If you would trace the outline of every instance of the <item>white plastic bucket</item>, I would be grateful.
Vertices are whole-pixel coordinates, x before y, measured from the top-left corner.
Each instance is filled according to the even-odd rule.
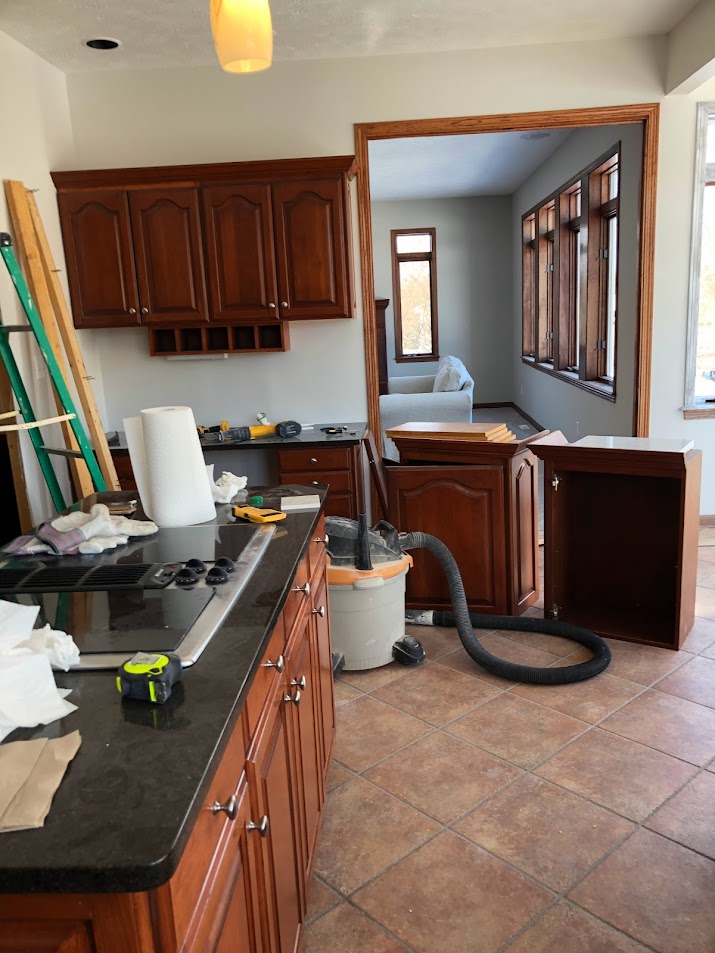
[[[405,636],[405,599],[406,575],[413,561],[408,555],[399,560],[363,573],[354,569],[346,573],[337,567],[328,567],[331,633],[333,651],[345,656],[345,670],[366,670],[386,665],[393,660],[392,650],[394,643]]]

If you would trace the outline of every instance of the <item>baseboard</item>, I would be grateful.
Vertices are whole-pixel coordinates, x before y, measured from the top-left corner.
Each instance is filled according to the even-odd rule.
[[[523,417],[538,431],[542,431],[546,429],[538,422],[520,407],[516,403],[512,403],[512,405],[517,412]]]
[[[516,406],[512,402],[503,402],[491,402],[473,403],[473,409],[480,409],[501,408],[508,407],[512,408]]]
[[[711,515],[700,515],[700,527],[715,527],[715,514]]]

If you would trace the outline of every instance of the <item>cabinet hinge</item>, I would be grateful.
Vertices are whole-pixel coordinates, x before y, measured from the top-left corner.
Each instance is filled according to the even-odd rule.
[[[606,338],[601,340],[597,340],[596,343],[596,350],[606,350],[607,348],[607,342]]]
[[[598,259],[603,260],[607,260],[608,258],[608,248],[600,248],[599,251],[598,255]]]
[[[551,484],[554,490],[557,491],[562,478],[557,474],[555,474],[552,479]]]
[[[546,268],[546,272],[549,273],[554,272],[554,264],[547,264]]]
[[[558,620],[561,607],[558,604],[554,603],[549,613],[552,619]]]

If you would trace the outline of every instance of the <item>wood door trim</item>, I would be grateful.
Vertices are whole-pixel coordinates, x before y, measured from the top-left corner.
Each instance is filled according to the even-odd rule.
[[[653,286],[657,158],[660,105],[655,103],[577,109],[415,120],[403,120],[355,124],[358,212],[369,428],[376,434],[381,433],[379,406],[379,376],[378,371],[368,146],[371,140],[554,128],[575,128],[597,125],[643,124],[642,170],[641,179],[639,273],[634,410],[634,432],[636,436],[648,436],[650,423],[651,366],[653,321]]]

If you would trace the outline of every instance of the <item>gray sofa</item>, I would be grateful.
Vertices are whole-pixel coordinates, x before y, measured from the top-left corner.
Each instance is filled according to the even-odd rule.
[[[468,376],[459,391],[433,392],[435,376],[431,376],[393,377],[388,379],[388,394],[380,396],[380,409],[382,429],[382,452],[384,458],[399,462],[399,453],[393,441],[385,436],[385,431],[398,425],[410,422],[471,422],[474,393],[474,380]]]

